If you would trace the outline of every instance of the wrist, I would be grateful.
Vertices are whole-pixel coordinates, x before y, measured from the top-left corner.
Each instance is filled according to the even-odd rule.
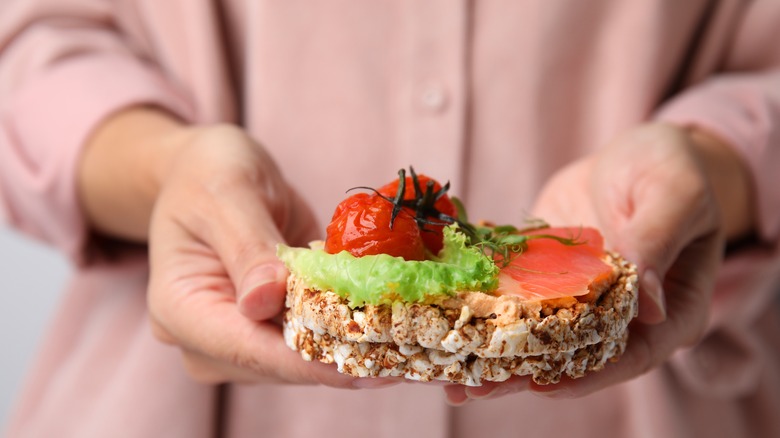
[[[755,223],[756,219],[753,183],[749,167],[735,149],[729,143],[713,133],[697,127],[691,127],[686,130],[693,147],[703,163],[704,170],[714,192],[721,218],[724,235],[728,241],[735,241],[750,235],[755,229]]]
[[[186,143],[190,129],[172,115],[160,109],[148,107],[133,107],[119,112],[106,119],[93,133],[84,148],[78,174],[78,187],[83,210],[89,224],[95,231],[108,236],[138,242],[146,242],[148,235],[149,218],[162,183],[178,152]]]

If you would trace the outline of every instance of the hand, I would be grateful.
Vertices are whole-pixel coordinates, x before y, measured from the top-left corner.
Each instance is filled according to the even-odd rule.
[[[162,341],[180,347],[186,369],[196,380],[206,383],[236,382],[253,383],[267,382],[316,383],[339,387],[353,387],[354,378],[339,374],[334,366],[302,361],[299,354],[286,347],[279,325],[272,321],[283,308],[287,270],[275,257],[276,243],[304,244],[317,235],[318,228],[310,211],[301,199],[287,184],[263,148],[238,128],[226,125],[186,128],[160,112],[142,109],[116,117],[97,134],[85,157],[82,184],[86,208],[97,229],[116,236],[149,242],[151,273],[148,294],[148,305],[154,334]],[[128,181],[104,180],[118,174],[109,170],[124,153],[128,156],[117,165],[129,166],[136,179]],[[145,139],[125,148],[121,143],[128,132],[142,132]],[[370,379],[361,386],[381,386],[392,382]],[[108,200],[121,204],[112,208],[105,208]],[[118,189],[121,196],[108,196]],[[105,173],[103,182],[95,180]],[[117,210],[128,214],[115,215]]]
[[[247,382],[282,381],[304,383],[326,383],[337,386],[349,385],[351,379],[345,379],[332,368],[304,362],[284,344],[279,326],[269,321],[282,310],[287,272],[275,257],[275,245],[286,240],[302,245],[317,228],[309,210],[287,186],[268,155],[238,128],[219,126],[193,129],[163,182],[152,216],[149,239],[151,274],[148,301],[154,332],[158,338],[182,349],[186,368],[195,379],[209,383],[232,381]]]
[[[604,233],[607,245],[638,265],[640,275],[639,318],[631,325],[627,350],[618,362],[607,364],[604,370],[579,379],[563,379],[558,385],[538,386],[525,377],[515,377],[504,383],[489,383],[479,388],[447,387],[448,398],[453,403],[462,403],[471,398],[490,398],[527,389],[550,396],[578,397],[638,376],[663,363],[677,348],[694,344],[702,335],[707,321],[711,293],[727,240],[749,233],[752,222],[751,188],[747,168],[730,148],[715,138],[704,133],[661,124],[651,124],[630,131],[596,154],[574,163],[556,174],[548,183],[537,200],[533,215],[554,224],[595,226]]]

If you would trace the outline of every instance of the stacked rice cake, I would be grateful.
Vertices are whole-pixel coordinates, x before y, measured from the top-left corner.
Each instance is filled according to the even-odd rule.
[[[613,276],[603,284],[593,285],[587,296],[541,301],[525,301],[515,296],[496,296],[479,292],[464,292],[429,303],[395,303],[391,305],[367,305],[353,309],[348,306],[348,301],[332,292],[312,289],[301,279],[292,274],[288,280],[284,333],[286,343],[305,359],[337,364],[340,372],[359,377],[403,376],[408,379],[422,381],[441,380],[477,387],[484,381],[503,381],[514,375],[529,375],[539,384],[557,383],[564,374],[574,378],[581,377],[587,372],[601,369],[608,360],[615,360],[625,351],[629,322],[637,313],[638,296],[636,267],[615,254],[607,254],[605,261],[613,266]]]

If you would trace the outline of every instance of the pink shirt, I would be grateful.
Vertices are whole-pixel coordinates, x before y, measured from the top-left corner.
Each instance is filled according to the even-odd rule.
[[[211,437],[222,427],[222,436],[395,436],[457,437],[562,434],[567,437],[614,436],[780,436],[780,319],[773,303],[780,270],[776,249],[780,230],[780,86],[779,3],[772,0],[542,1],[459,0],[326,2],[223,0],[5,0],[0,6],[0,214],[20,230],[59,247],[77,262],[78,270],[29,379],[8,432],[10,436]],[[579,400],[545,400],[525,393],[454,409],[445,405],[442,390],[414,383],[372,392],[286,386],[229,387],[223,392],[191,382],[185,375],[176,350],[157,343],[150,334],[145,307],[146,260],[144,254],[129,254],[119,262],[82,263],[87,233],[76,196],[74,176],[80,149],[93,128],[110,113],[135,104],[159,105],[194,123],[231,122],[240,124],[267,146],[287,176],[314,207],[323,224],[348,186],[383,184],[408,164],[441,180],[450,180],[474,216],[515,223],[525,215],[543,182],[559,167],[600,147],[618,133],[651,118],[706,127],[730,141],[748,162],[756,181],[762,245],[731,254],[719,278],[708,334],[697,347],[678,352],[667,364],[632,381]]]

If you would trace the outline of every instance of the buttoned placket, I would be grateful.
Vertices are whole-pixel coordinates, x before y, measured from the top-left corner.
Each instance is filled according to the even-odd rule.
[[[463,162],[466,134],[468,29],[468,1],[438,0],[415,1],[408,0],[404,25],[406,55],[402,73],[404,88],[400,94],[405,117],[401,119],[401,155],[419,170],[441,180],[459,181],[463,176]]]
[[[463,181],[466,140],[467,94],[469,19],[469,0],[404,0],[403,54],[399,74],[401,78],[398,104],[400,117],[398,156],[416,169],[442,181],[452,181],[456,188],[458,181]],[[397,406],[399,418],[423,417],[422,429],[416,431],[419,436],[440,437],[451,437],[453,409],[445,404],[443,391],[424,391],[424,397],[407,406]],[[401,426],[397,432],[400,436],[409,432]]]

